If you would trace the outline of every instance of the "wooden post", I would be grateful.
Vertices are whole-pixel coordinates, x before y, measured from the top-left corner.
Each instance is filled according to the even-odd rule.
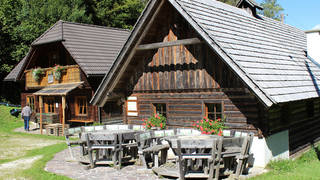
[[[62,133],[64,136],[65,122],[65,112],[66,102],[66,98],[64,94],[62,97],[62,116],[63,114],[62,119],[63,117],[62,122],[63,124],[62,129]]]
[[[40,133],[42,134],[43,133],[42,124],[42,115],[43,101],[43,97],[41,96],[39,96],[39,105],[40,119]]]

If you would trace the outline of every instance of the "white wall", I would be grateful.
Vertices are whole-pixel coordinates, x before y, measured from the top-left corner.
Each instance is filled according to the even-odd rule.
[[[313,58],[313,59],[319,63],[320,63],[320,32],[307,32],[307,47],[308,55]]]
[[[272,135],[267,138],[265,138],[259,139],[258,137],[254,137],[250,152],[253,153],[254,161],[254,162],[253,166],[258,167],[265,167],[271,160],[288,159],[289,159],[289,134],[288,130],[286,130]]]

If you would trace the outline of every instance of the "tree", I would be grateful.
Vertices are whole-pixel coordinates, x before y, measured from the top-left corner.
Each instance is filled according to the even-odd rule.
[[[281,5],[277,3],[277,0],[263,0],[265,1],[261,3],[261,5],[264,9],[260,13],[267,17],[280,21],[278,20],[281,20],[281,12],[284,10],[281,6]]]
[[[145,1],[141,0],[92,0],[90,4],[90,8],[89,9],[93,10],[93,17],[95,24],[106,26],[116,27],[120,28],[131,29],[140,15],[145,5]]]
[[[229,4],[229,5],[236,6],[236,5],[239,0],[218,0],[218,1]]]
[[[60,19],[69,21],[78,22],[91,23],[91,17],[86,14],[86,10],[84,4],[84,0],[72,0],[68,1],[62,0],[49,0],[45,1],[41,0],[14,0],[16,1],[8,0],[1,0],[0,3],[0,75],[0,82],[27,53],[31,43],[47,29]],[[6,91],[5,83],[1,83],[1,94],[0,99],[4,98],[3,96]]]
[[[269,17],[276,20],[281,20],[281,13],[284,9],[282,8],[280,4],[277,3],[277,0],[263,0],[265,1],[261,3],[261,5],[264,9],[258,12],[261,14],[267,17]],[[218,1],[229,4],[229,5],[236,6],[236,5],[239,0],[218,0]]]
[[[135,23],[146,3],[146,0],[63,0],[13,0],[0,0],[0,82],[27,53],[32,42],[56,22],[60,19],[73,22],[85,23],[131,29]],[[1,82],[1,92],[0,99],[2,98],[5,87]]]

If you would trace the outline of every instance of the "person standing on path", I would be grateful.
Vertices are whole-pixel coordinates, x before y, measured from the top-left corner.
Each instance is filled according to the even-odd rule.
[[[22,109],[21,116],[21,118],[24,119],[24,127],[25,131],[29,131],[29,123],[30,117],[32,113],[31,109],[29,105],[29,103],[25,104],[27,105]]]

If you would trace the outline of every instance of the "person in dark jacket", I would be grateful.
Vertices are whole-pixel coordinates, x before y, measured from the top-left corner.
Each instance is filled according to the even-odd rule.
[[[21,118],[24,119],[24,127],[25,131],[29,131],[29,123],[30,117],[32,113],[31,109],[29,105],[29,103],[27,103],[27,104],[22,110],[21,114]]]

